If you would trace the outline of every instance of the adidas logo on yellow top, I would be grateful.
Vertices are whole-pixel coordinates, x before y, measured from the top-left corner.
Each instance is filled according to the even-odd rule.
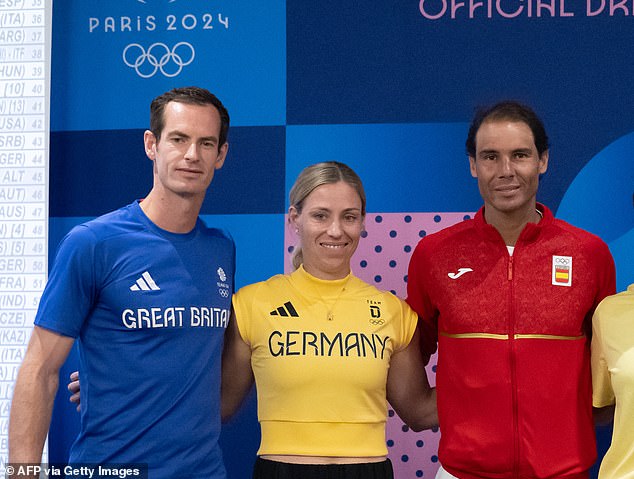
[[[294,307],[290,301],[287,301],[281,306],[276,309],[272,310],[270,313],[271,316],[294,317],[299,317],[299,315]]]

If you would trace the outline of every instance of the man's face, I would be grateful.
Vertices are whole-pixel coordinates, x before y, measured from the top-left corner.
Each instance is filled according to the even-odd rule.
[[[548,151],[539,156],[532,132],[528,125],[523,122],[500,120],[483,122],[476,134],[476,157],[469,157],[471,174],[477,179],[480,192],[485,204],[487,215],[493,214],[512,215],[516,214],[525,215],[532,214],[535,207],[535,201],[540,175],[546,171],[548,162]]]
[[[182,197],[195,196],[204,196],[216,170],[222,167],[226,156],[228,145],[227,143],[218,148],[221,121],[219,113],[213,105],[195,105],[175,102],[171,102],[166,105],[164,112],[164,127],[158,142],[152,132],[146,130],[144,138],[146,153],[149,158],[154,161],[154,187],[160,189],[165,195],[175,194]]]

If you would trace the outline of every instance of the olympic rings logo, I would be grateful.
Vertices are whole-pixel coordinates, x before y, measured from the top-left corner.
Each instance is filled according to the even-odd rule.
[[[560,265],[566,265],[570,264],[570,259],[561,257],[557,257],[556,259],[555,257],[555,264]]]
[[[229,294],[229,292],[225,289],[219,289],[219,293],[223,298],[227,298]]]
[[[130,68],[134,68],[137,74],[142,78],[149,78],[155,75],[159,70],[165,76],[171,78],[179,75],[184,67],[192,63],[195,57],[195,51],[192,45],[187,42],[178,42],[171,50],[165,43],[153,43],[146,51],[144,47],[136,43],[129,44],[125,48],[122,55],[124,63]]]

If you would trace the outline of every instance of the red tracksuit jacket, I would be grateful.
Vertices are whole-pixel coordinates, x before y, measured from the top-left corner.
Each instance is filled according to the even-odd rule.
[[[606,244],[597,237],[555,218],[547,207],[537,205],[544,218],[537,224],[526,224],[510,257],[501,235],[484,220],[484,209],[480,210],[475,217],[422,239],[413,253],[408,274],[408,302],[419,315],[423,333],[423,354],[432,355],[438,343],[437,398],[441,434],[439,458],[445,470],[462,479],[539,478],[585,478],[596,457],[595,435],[592,416],[589,337],[592,313],[602,298],[615,292],[615,265]]]

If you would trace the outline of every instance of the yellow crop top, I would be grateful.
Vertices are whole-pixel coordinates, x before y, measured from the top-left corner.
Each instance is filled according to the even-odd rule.
[[[634,284],[631,284],[626,291],[606,298],[601,302],[594,313],[593,322],[592,353],[593,405],[598,408],[616,404],[613,433],[611,444],[601,463],[598,475],[599,479],[610,479],[631,477],[634,466],[634,444],[631,437],[634,425]]]
[[[315,278],[301,268],[290,275],[277,275],[266,281],[244,287],[233,298],[238,328],[243,339],[252,349],[252,363],[257,389],[258,415],[262,431],[262,439],[258,454],[366,457],[386,455],[385,428],[387,412],[386,383],[391,355],[409,344],[416,327],[417,317],[407,304],[391,293],[383,292],[351,275],[341,280],[326,281]]]

